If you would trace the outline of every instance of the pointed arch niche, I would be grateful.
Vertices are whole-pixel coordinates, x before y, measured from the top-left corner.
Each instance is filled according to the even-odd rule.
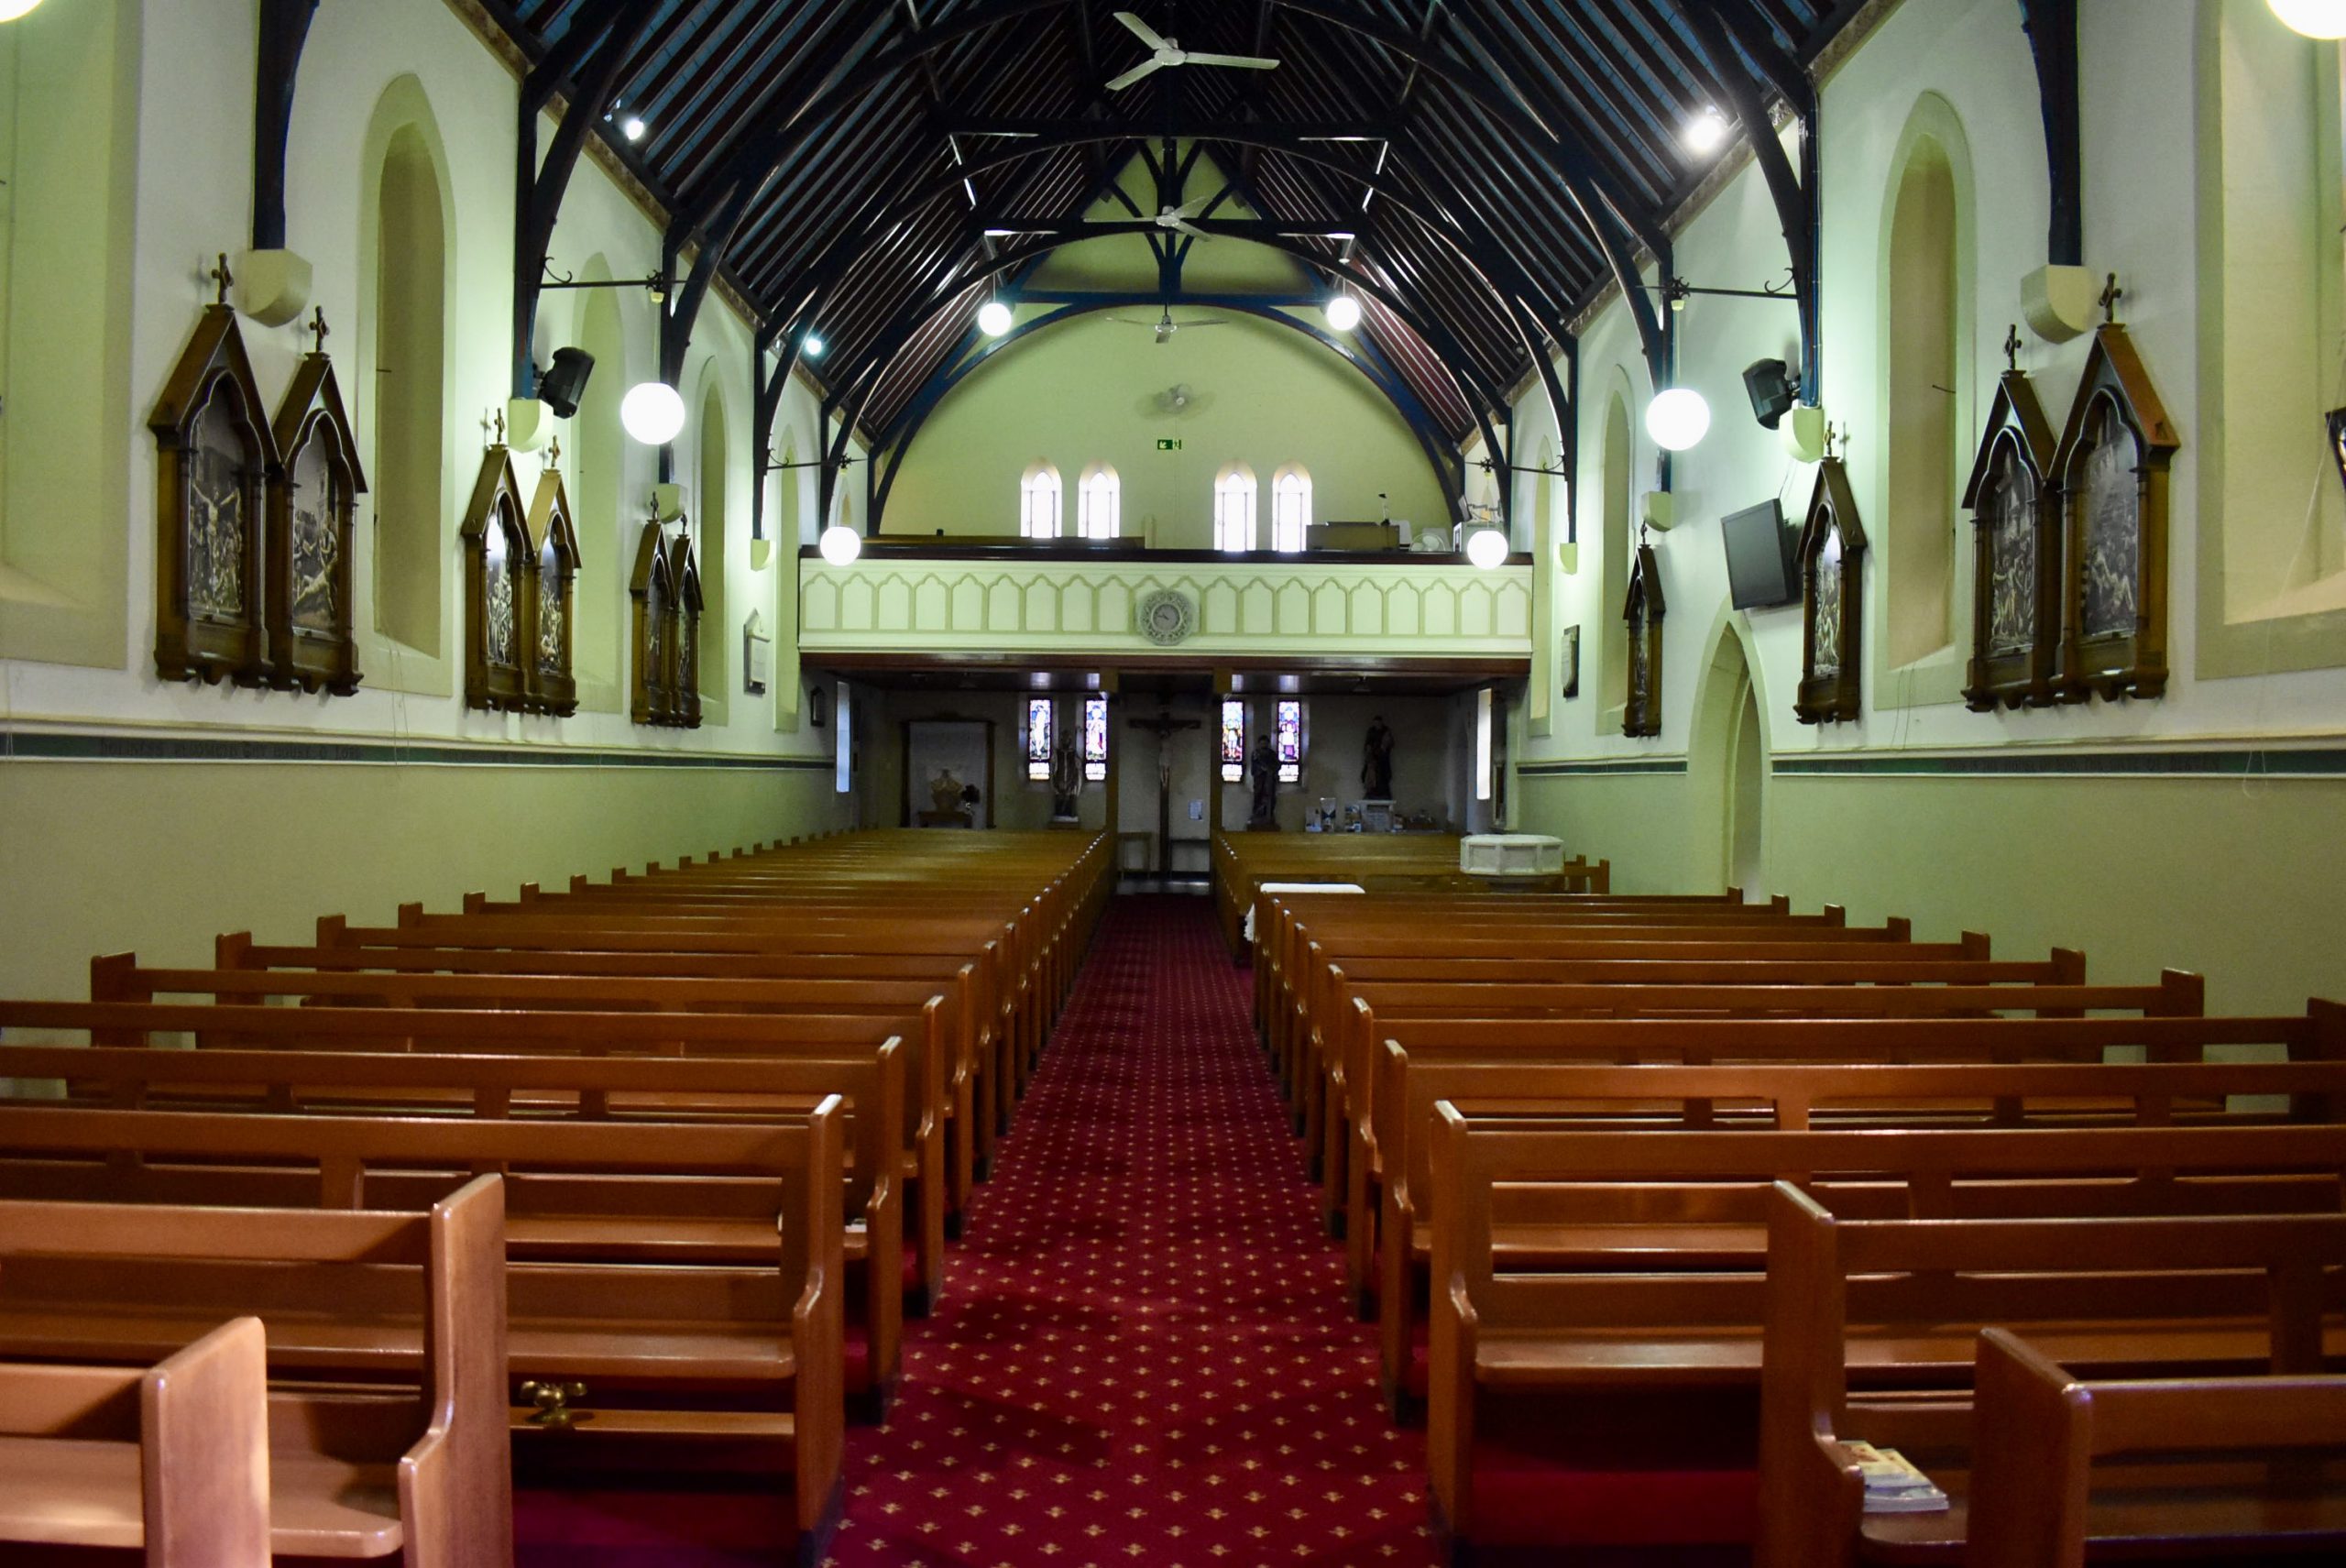
[[[1883,576],[1877,649],[1881,670],[1918,668],[1919,680],[1877,683],[1910,704],[1946,702],[1959,697],[1970,592],[1957,526],[1960,489],[1968,466],[1973,380],[1973,184],[1968,141],[1954,107],[1936,93],[1919,95],[1894,151],[1883,195],[1879,288],[1881,400],[1887,414],[1887,459],[1880,509]]]
[[[1746,641],[1749,630],[1724,610],[1711,638],[1709,657],[1701,674],[1689,738],[1690,799],[1695,811],[1716,821],[1717,836],[1689,835],[1689,854],[1699,857],[1685,867],[1686,886],[1739,887],[1749,901],[1763,893],[1765,789],[1770,751],[1757,675],[1758,662]]]
[[[698,466],[695,497],[697,521],[696,552],[707,634],[699,638],[696,681],[701,714],[707,721],[722,725],[726,720],[726,701],[729,692],[727,585],[726,528],[730,497],[729,475],[730,449],[726,407],[721,387],[713,368],[706,375],[698,430]]]
[[[446,689],[446,582],[449,471],[445,401],[449,291],[455,219],[446,155],[430,104],[418,79],[408,74],[389,84],[378,104],[367,141],[361,258],[372,275],[361,280],[361,411],[371,411],[373,528],[367,532],[374,628],[389,657],[373,661],[382,683],[408,689]],[[417,670],[402,669],[420,657],[435,663]]]
[[[620,628],[631,564],[632,528],[639,512],[628,500],[627,438],[619,412],[630,374],[617,290],[582,290],[576,341],[597,361],[572,423],[576,452],[577,522],[582,556],[574,633],[574,663],[583,705],[594,709],[614,707],[620,680]],[[607,281],[610,270],[598,254],[580,268],[581,279]]]
[[[1626,706],[1628,688],[1628,640],[1617,614],[1627,597],[1630,572],[1630,517],[1634,454],[1627,398],[1617,386],[1606,398],[1603,425],[1600,492],[1602,576],[1597,623],[1603,627],[1598,698],[1605,711],[1600,726]]]

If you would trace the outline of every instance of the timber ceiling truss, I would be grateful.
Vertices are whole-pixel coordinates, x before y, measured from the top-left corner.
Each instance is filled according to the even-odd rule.
[[[1125,0],[1140,18],[1186,49],[1278,58],[1277,70],[1164,69],[1117,93],[1103,84],[1147,54],[1107,5],[1087,0],[479,0],[532,61],[523,84],[516,227],[515,393],[533,390],[531,333],[560,200],[587,136],[599,136],[668,212],[661,373],[676,379],[697,313],[720,275],[761,314],[757,436],[762,467],[782,386],[801,363],[826,389],[825,509],[850,433],[897,456],[946,391],[1009,340],[984,340],[972,319],[992,291],[1011,293],[1058,247],[1122,230],[1146,235],[1159,263],[1157,291],[1047,299],[1052,320],[1087,309],[1179,301],[1244,310],[1310,333],[1345,356],[1406,418],[1454,498],[1461,445],[1479,432],[1502,464],[1508,392],[1536,374],[1558,415],[1569,472],[1573,421],[1553,360],[1573,361],[1564,324],[1609,284],[1623,283],[1656,385],[1672,379],[1671,315],[1637,280],[1641,258],[1672,276],[1665,221],[1710,169],[1680,142],[1687,120],[1711,105],[1742,126],[1780,109],[1801,126],[1798,170],[1770,136],[1751,138],[1784,227],[1806,365],[1815,365],[1815,107],[1807,68],[1863,0]],[[1207,197],[1194,227],[1282,250],[1325,287],[1348,286],[1364,302],[1364,327],[1345,341],[1313,327],[1307,298],[1199,296],[1180,285],[1191,236],[1158,227],[1118,181],[1138,159],[1164,207]],[[1189,188],[1200,154],[1210,154],[1227,183]],[[866,526],[876,528],[887,482],[874,467]],[[1084,221],[1102,200],[1129,209],[1123,225]],[[537,118],[552,105],[562,113],[542,154]]]

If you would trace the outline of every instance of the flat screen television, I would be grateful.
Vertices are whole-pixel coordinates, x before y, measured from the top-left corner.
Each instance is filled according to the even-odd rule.
[[[1773,499],[1723,517],[1721,532],[1729,578],[1731,604],[1738,609],[1784,605],[1798,597],[1792,561],[1794,543],[1784,524],[1779,501]]]

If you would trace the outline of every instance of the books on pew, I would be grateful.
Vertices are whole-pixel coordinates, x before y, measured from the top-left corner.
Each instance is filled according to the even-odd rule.
[[[1863,1509],[1868,1514],[1944,1512],[1950,1507],[1947,1495],[1896,1450],[1878,1449],[1863,1442],[1848,1441],[1842,1444],[1858,1465],[1865,1486]]]

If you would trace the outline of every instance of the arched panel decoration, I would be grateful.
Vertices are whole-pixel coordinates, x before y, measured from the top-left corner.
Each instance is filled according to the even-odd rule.
[[[670,576],[674,591],[672,608],[671,663],[668,681],[673,725],[684,728],[698,728],[702,720],[699,673],[701,659],[701,625],[705,603],[702,573],[689,533],[680,532],[668,545]]]
[[[540,478],[529,516],[530,533],[538,542],[535,577],[536,615],[529,691],[535,710],[563,718],[574,715],[578,704],[574,660],[576,587],[581,556],[572,510],[562,476],[554,464],[560,455],[557,443]]]
[[[2162,696],[2166,677],[2167,470],[2179,442],[2127,333],[2112,321],[2098,329],[2052,467],[2063,503],[2065,534],[2059,696],[2066,701]]]
[[[631,716],[636,723],[668,728],[697,728],[701,720],[697,672],[703,602],[699,570],[687,532],[670,540],[658,521],[646,522],[641,535],[630,591],[632,603]]]
[[[352,560],[356,497],[368,488],[357,456],[357,443],[328,356],[321,347],[304,356],[272,423],[273,438],[283,459],[268,506],[266,621],[272,654],[272,684],[281,688],[351,696],[361,683],[356,652]]]
[[[1841,459],[1828,454],[1821,463],[1796,549],[1804,602],[1802,675],[1793,706],[1801,723],[1840,722],[1858,718],[1860,708],[1863,563],[1867,543]]]
[[[2001,703],[2014,707],[2045,706],[2054,701],[2058,668],[2062,548],[2061,507],[2049,477],[2056,443],[2027,374],[2014,367],[2003,374],[1962,499],[1974,517],[1972,650],[1964,699],[1974,711],[1991,712]]]
[[[1659,574],[1657,556],[1650,544],[1637,545],[1626,591],[1623,616],[1626,625],[1626,697],[1623,713],[1623,734],[1635,738],[1657,738],[1661,732],[1662,664],[1662,630],[1667,607]]]
[[[273,672],[264,615],[263,499],[278,468],[278,452],[232,307],[219,302],[206,307],[148,422],[158,443],[157,669],[161,679],[263,685]]]
[[[488,449],[459,532],[466,556],[466,704],[470,707],[521,713],[532,709],[531,672],[537,638],[538,562],[508,448],[499,444]]]

